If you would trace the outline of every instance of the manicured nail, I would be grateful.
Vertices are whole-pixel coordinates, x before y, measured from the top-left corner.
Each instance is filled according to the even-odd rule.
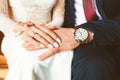
[[[29,46],[29,44],[28,43],[24,43],[24,46]]]
[[[49,49],[50,48],[53,48],[54,46],[50,44],[48,44]]]
[[[53,45],[58,48],[59,47],[58,43],[54,42]]]
[[[43,61],[44,59],[44,57],[40,57],[39,60]]]
[[[55,40],[59,43],[63,42],[58,38]]]
[[[46,47],[42,44],[40,44],[40,48],[44,48]]]

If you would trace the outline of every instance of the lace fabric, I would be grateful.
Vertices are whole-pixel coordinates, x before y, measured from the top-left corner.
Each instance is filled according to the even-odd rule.
[[[51,11],[56,2],[56,0],[48,0],[50,1],[46,0],[42,1],[44,0],[9,0],[9,4],[11,8],[12,12],[13,19],[16,21],[31,21],[37,24],[45,24],[51,21]],[[25,17],[20,17],[23,16]]]
[[[8,7],[7,0],[0,0],[0,13],[7,14],[8,14]]]

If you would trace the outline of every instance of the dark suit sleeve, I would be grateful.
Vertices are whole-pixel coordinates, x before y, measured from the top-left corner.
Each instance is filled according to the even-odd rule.
[[[95,46],[99,47],[103,47],[112,46],[112,47],[116,46],[120,46],[120,17],[118,17],[112,20],[100,20],[87,23],[83,24],[77,27],[82,27],[94,32],[94,37],[93,41],[92,41]]]

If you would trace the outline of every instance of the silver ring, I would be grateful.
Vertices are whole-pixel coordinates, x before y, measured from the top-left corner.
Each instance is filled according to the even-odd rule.
[[[32,36],[35,38],[36,38],[37,34],[38,35],[40,34],[36,33]]]

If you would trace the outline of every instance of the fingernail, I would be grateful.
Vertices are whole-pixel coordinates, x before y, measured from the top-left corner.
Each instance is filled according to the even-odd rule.
[[[58,48],[59,47],[58,43],[54,42],[53,45]]]
[[[45,59],[43,57],[39,57],[39,60],[43,61]]]
[[[40,48],[44,48],[46,47],[42,44],[40,44]]]
[[[61,40],[58,38],[55,40],[59,43],[61,43]]]
[[[49,49],[50,48],[53,48],[54,46],[50,44],[48,44]]]
[[[24,43],[24,46],[28,46],[29,44],[28,43]]]

